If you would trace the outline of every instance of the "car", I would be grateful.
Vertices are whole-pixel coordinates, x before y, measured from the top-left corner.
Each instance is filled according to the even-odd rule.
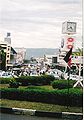
[[[2,72],[0,75],[1,78],[12,78],[13,77],[11,73],[9,72]]]
[[[33,71],[30,73],[30,76],[38,76],[37,72]]]
[[[77,80],[77,76],[75,75],[70,74],[70,75],[69,79],[72,80]]]
[[[76,82],[79,78],[79,76],[77,75],[70,74],[70,75],[69,79],[72,80],[76,80]]]
[[[59,79],[57,80],[62,79],[58,76],[60,75],[55,74],[52,75],[56,78],[54,79]]]
[[[57,73],[58,72],[52,71],[50,72],[46,72],[47,75],[51,75],[55,77],[55,79],[58,79],[59,81],[60,77]]]

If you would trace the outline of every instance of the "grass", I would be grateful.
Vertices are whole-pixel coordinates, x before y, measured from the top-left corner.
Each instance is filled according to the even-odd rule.
[[[3,88],[8,88],[9,86],[9,84],[0,84],[0,89]]]
[[[43,86],[19,86],[19,88],[24,88],[35,87],[45,89],[53,90],[53,87],[49,85],[45,85]],[[9,84],[0,84],[0,88],[8,88],[9,86]]]
[[[82,113],[83,111],[82,107],[68,107],[67,109],[67,106],[63,106],[51,104],[48,104],[36,102],[21,101],[12,100],[4,99],[3,98],[0,102],[0,106],[11,107],[22,108],[29,109],[40,110],[45,111],[60,112],[73,112]]]
[[[18,90],[19,89],[23,89],[26,88],[24,89],[31,88],[39,88],[44,89],[53,90],[53,87],[48,85],[44,85],[46,86],[19,86]],[[8,88],[9,86],[9,84],[0,84],[0,88]]]
[[[0,106],[11,107],[23,108],[30,109],[40,110],[45,111],[60,112],[73,112],[82,113],[83,112],[83,108],[81,107],[68,107],[67,109],[67,106],[63,106],[59,105],[49,104],[37,102],[22,101],[13,100],[3,99],[1,99],[0,104]],[[45,85],[47,86],[21,86],[17,89],[24,89],[24,88],[26,89],[31,88],[29,89],[34,88],[36,87],[38,89],[39,88],[44,89],[53,90],[52,86]],[[8,88],[9,85],[7,84],[0,84],[0,88]]]
[[[24,88],[26,89],[37,89],[50,90],[54,90],[52,86],[46,85],[44,86],[30,86]],[[25,87],[23,87],[22,86],[18,89],[21,89]]]

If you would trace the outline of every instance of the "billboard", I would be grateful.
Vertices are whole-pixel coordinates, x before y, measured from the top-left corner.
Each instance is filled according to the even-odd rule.
[[[61,48],[62,48],[66,51],[67,51],[71,48],[73,48],[74,51],[75,49],[75,47],[76,37],[71,35],[67,35],[63,36],[61,43]]]
[[[63,22],[62,27],[62,33],[65,34],[76,34],[76,29],[77,23],[75,22]]]

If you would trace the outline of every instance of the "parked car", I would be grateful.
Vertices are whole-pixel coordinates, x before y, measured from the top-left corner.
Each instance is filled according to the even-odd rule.
[[[77,80],[77,75],[73,75],[71,73],[69,79],[72,80]]]
[[[50,71],[52,72],[47,73],[49,72],[46,72],[47,75],[51,75],[55,77],[55,79],[60,79],[60,77],[57,73],[56,71]]]
[[[38,74],[34,72],[32,72],[31,71],[30,76],[38,76]]]
[[[2,72],[0,75],[0,77],[5,78],[9,78],[13,77],[11,73],[9,72]]]
[[[76,75],[70,74],[70,80],[76,80],[76,81],[80,79],[82,82],[83,78],[81,75],[79,78],[79,75]]]

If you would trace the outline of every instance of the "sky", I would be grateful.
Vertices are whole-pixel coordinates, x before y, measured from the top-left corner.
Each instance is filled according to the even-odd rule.
[[[11,33],[11,38],[12,46],[15,47],[35,48],[59,48],[61,45],[61,40],[63,35],[62,32],[62,23],[69,20],[73,22],[77,22],[77,34],[75,35],[76,37],[76,45],[77,47],[81,47],[82,35],[82,0],[0,0],[0,38],[6,37],[6,33],[9,32]]]

